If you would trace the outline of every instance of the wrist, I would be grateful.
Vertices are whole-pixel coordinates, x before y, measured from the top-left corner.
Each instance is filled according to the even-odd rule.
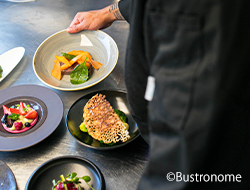
[[[117,20],[124,20],[123,16],[122,15],[119,10],[118,3],[114,3],[116,4],[113,4],[104,8],[103,11],[104,11],[104,15],[106,15],[106,17],[109,22],[113,22]]]

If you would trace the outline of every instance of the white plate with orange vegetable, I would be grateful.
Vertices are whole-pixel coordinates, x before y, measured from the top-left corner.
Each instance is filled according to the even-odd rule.
[[[37,49],[33,58],[33,68],[36,75],[42,82],[52,88],[67,91],[73,91],[85,89],[97,84],[107,77],[113,70],[117,63],[119,52],[115,41],[107,34],[101,31],[83,31],[76,34],[69,34],[65,29],[52,35],[42,42],[40,46]]]

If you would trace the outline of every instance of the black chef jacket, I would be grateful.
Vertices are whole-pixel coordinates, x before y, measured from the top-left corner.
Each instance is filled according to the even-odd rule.
[[[250,19],[250,0],[190,0],[186,1],[180,0],[125,0],[119,2],[119,8],[123,16],[130,24],[130,33],[127,47],[125,77],[129,102],[133,116],[138,125],[142,135],[150,144],[150,152],[149,163],[145,171],[138,188],[140,190],[192,190],[196,189],[203,190],[238,190],[250,189],[250,183],[247,182],[250,177],[250,54]],[[155,80],[155,89],[152,101],[147,102],[144,98],[148,76],[153,76]],[[185,180],[168,180],[169,172],[185,175]],[[207,181],[212,174],[221,176],[212,182]],[[230,182],[226,176],[231,175]],[[206,174],[206,178],[199,177]],[[194,175],[199,175],[198,180]]]

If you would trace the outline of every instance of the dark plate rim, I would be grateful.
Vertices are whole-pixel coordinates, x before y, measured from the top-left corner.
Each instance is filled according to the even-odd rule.
[[[63,155],[65,156],[61,156],[54,158],[53,158],[47,161],[42,164],[36,169],[35,170],[31,175],[28,180],[25,187],[25,190],[28,190],[30,182],[31,182],[32,178],[33,177],[34,177],[36,173],[44,167],[52,162],[63,159],[77,159],[83,161],[87,163],[93,167],[97,173],[101,184],[101,190],[105,190],[106,189],[105,180],[103,175],[100,169],[91,161],[83,157],[79,156],[67,155]]]
[[[7,169],[11,172],[14,180],[15,185],[15,189],[17,190],[17,182],[14,174],[12,170],[4,161],[0,160],[0,163],[4,164]]]
[[[130,143],[140,136],[140,132],[137,125],[137,127],[136,127],[138,130],[138,135],[135,136],[132,140],[128,140],[127,142],[114,146],[106,147],[95,147],[84,143],[80,141],[72,135],[69,129],[67,119],[68,121],[68,116],[70,111],[75,104],[83,98],[88,95],[100,92],[105,92],[103,91],[110,92],[117,92],[126,94],[128,93],[124,90],[110,90],[104,89],[100,89],[98,90],[94,90],[86,94],[79,98],[72,104],[68,110],[65,118],[65,122],[67,130],[72,137],[79,143],[82,145],[87,147],[90,148],[98,150],[110,150],[119,148],[124,146]]]

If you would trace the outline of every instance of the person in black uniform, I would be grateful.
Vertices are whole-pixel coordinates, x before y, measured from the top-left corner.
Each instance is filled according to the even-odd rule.
[[[138,125],[143,138],[150,144],[150,154],[149,163],[138,187],[139,190],[195,190],[238,190],[250,189],[250,185],[247,181],[250,177],[249,172],[250,148],[250,52],[250,27],[248,23],[250,19],[249,7],[250,1],[246,0],[229,1],[223,0],[124,0],[99,10],[77,13],[67,32],[74,33],[83,30],[92,30],[101,29],[109,26],[116,20],[127,20],[130,25],[130,32],[127,47],[125,70],[125,79],[127,90],[128,100],[131,107],[131,112]]]

